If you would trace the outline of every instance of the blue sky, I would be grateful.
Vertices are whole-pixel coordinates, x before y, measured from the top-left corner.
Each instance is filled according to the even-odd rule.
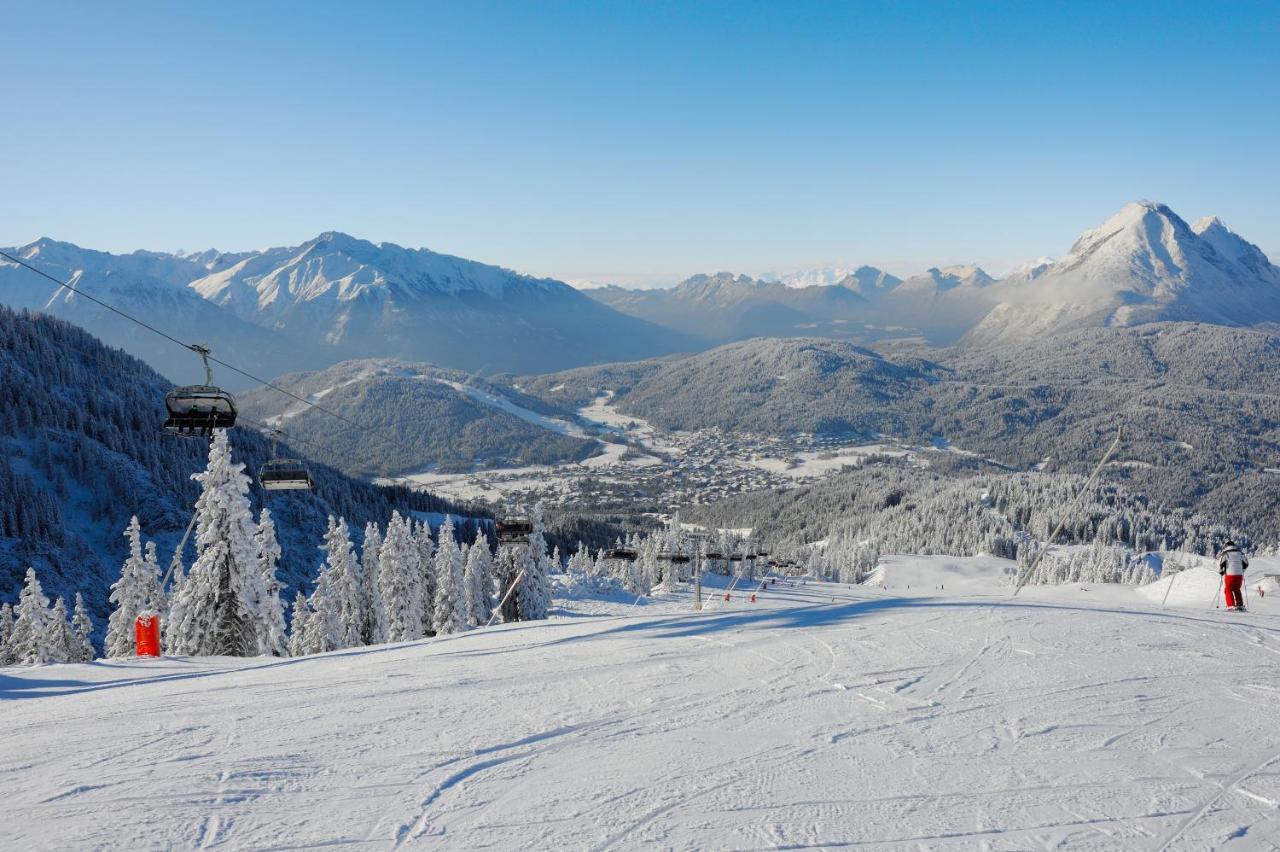
[[[1280,3],[479,3],[22,3],[0,0],[6,28],[0,66],[5,98],[0,120],[0,244],[21,244],[43,234],[102,249],[250,248],[300,242],[326,229],[430,248],[560,278],[654,282],[722,269],[752,273],[829,264],[870,263],[901,272],[971,259],[997,269],[1066,250],[1076,235],[1137,197],[1165,201],[1189,220],[1212,212],[1277,258],[1280,245]]]

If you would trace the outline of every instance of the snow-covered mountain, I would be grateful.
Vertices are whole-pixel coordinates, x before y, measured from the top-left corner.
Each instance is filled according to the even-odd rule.
[[[156,325],[184,341],[206,343],[227,360],[268,376],[291,371],[322,369],[350,357],[402,357],[473,370],[545,370],[660,354],[691,347],[685,336],[615,312],[560,281],[527,277],[499,267],[419,249],[372,243],[331,231],[299,246],[238,253],[206,252],[179,254],[148,252],[112,255],[45,238],[9,251],[48,273]],[[169,343],[94,304],[10,262],[0,260],[0,300],[13,307],[51,312],[81,325],[111,343],[134,353],[177,381],[201,377],[198,358],[186,359]],[[246,385],[243,377],[218,375],[216,380],[234,389]]]
[[[726,272],[693,275],[673,288],[641,291],[610,287],[589,291],[591,297],[621,312],[713,342],[764,336],[786,337],[818,334],[843,337],[840,326],[866,314],[866,299],[853,288],[835,285],[793,286],[778,280],[765,280]]]
[[[215,252],[192,257],[141,251],[125,255],[109,254],[42,237],[29,245],[5,250],[75,288],[155,325],[183,341],[211,345],[215,356],[273,375],[283,370],[298,369],[316,359],[332,357],[326,345],[271,332],[219,308],[188,288],[187,284],[218,268],[225,256]],[[205,380],[199,358],[185,355],[172,344],[91,301],[0,257],[0,301],[16,309],[29,309],[62,317],[86,329],[104,341],[138,356],[173,380],[183,383]],[[229,387],[240,387],[246,380],[224,370],[215,374],[215,380]]]
[[[823,335],[865,342],[915,335],[935,344],[951,344],[967,336],[978,341],[1022,338],[1059,329],[1114,325],[1125,326],[1167,320],[1241,326],[1280,322],[1280,270],[1256,247],[1210,216],[1190,226],[1164,204],[1144,201],[1131,203],[1098,227],[1082,235],[1065,255],[1057,259],[1041,257],[999,280],[975,265],[936,267],[904,280],[869,265],[850,270],[820,269],[784,274],[770,273],[759,279],[726,273],[693,276],[674,289],[641,293],[612,286],[591,295],[625,313],[722,341],[759,335],[794,336]],[[842,289],[861,297],[856,301],[841,301],[833,294]]]
[[[984,340],[1024,337],[1062,328],[1094,326],[1129,326],[1164,320],[1192,321],[1241,327],[1280,320],[1280,270],[1255,246],[1229,230],[1217,218],[1206,218],[1189,225],[1164,204],[1145,201],[1131,203],[1098,227],[1082,234],[1067,254],[1052,264],[1010,276],[989,290],[998,304],[974,331],[973,337]]]
[[[331,231],[296,247],[273,248],[242,257],[237,263],[191,282],[191,288],[207,300],[255,324],[310,339],[319,339],[352,357],[393,357],[427,361],[465,369],[542,370],[672,351],[689,345],[680,335],[616,313],[563,282],[526,276],[498,267],[422,249],[409,249],[389,243],[376,244]]]
[[[902,283],[902,279],[875,267],[863,265],[854,270],[836,282],[837,285],[851,290],[869,300],[873,300],[892,291]]]

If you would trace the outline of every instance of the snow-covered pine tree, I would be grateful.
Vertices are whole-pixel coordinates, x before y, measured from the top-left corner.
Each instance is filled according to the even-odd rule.
[[[158,558],[156,542],[152,541],[147,541],[144,546],[144,561],[142,575],[142,586],[145,592],[146,602],[146,609],[157,612],[167,617],[168,609],[168,601],[162,586],[163,580]]]
[[[422,638],[421,574],[417,564],[418,552],[407,522],[397,511],[393,511],[379,554],[379,590],[383,601],[387,627],[387,641],[394,642],[409,641]]]
[[[321,566],[313,592],[309,600],[310,612],[306,619],[303,642],[304,654],[322,653],[344,648],[345,632],[341,610],[341,595],[335,587],[335,580],[339,579],[339,570],[326,561]]]
[[[290,656],[298,657],[306,654],[306,624],[309,614],[306,598],[302,591],[298,589],[293,603],[290,622],[289,652]]]
[[[435,557],[435,545],[432,539],[430,523],[424,522],[415,526],[415,540],[418,550],[418,564],[421,574],[422,615],[423,623],[422,627],[423,635],[430,636],[435,634],[434,624],[435,620],[434,610],[437,587]]]
[[[477,626],[486,626],[492,615],[493,561],[486,538],[477,530],[476,539],[469,549],[464,574],[464,580],[466,591],[466,605],[470,624]]]
[[[92,627],[92,621],[86,610],[81,593],[77,592],[75,597],[74,612],[72,619],[72,632],[70,662],[92,662],[95,658],[95,650],[91,639]]]
[[[14,622],[13,608],[10,604],[6,603],[0,606],[0,667],[13,665],[15,661],[11,658],[10,641],[13,632]]]
[[[54,661],[55,650],[51,636],[49,602],[33,569],[29,567],[15,612],[16,617],[13,631],[9,640],[10,654],[13,664],[26,666],[47,664]]]
[[[322,549],[326,552],[327,580],[326,596],[335,609],[340,627],[336,646],[324,649],[329,650],[358,646],[361,641],[361,627],[363,616],[359,600],[359,580],[358,565],[345,520],[331,516]],[[312,609],[317,613],[321,613],[313,594]]]
[[[287,656],[289,652],[284,616],[284,605],[280,595],[282,586],[277,574],[277,566],[282,553],[277,537],[275,525],[269,509],[262,507],[254,537],[258,569],[263,587],[264,595],[261,618],[259,622],[259,644],[264,654],[280,657]]]
[[[551,597],[549,570],[544,533],[543,511],[540,502],[531,513],[532,530],[529,536],[529,545],[524,554],[524,575],[520,582],[518,590],[519,617],[522,621],[546,619],[550,607]]]
[[[264,591],[255,551],[254,538],[255,528],[248,499],[249,479],[243,472],[244,465],[233,462],[225,430],[216,430],[210,445],[207,470],[192,477],[204,485],[196,506],[197,558],[171,605],[166,640],[171,653],[186,655],[254,656],[264,652],[259,643]]]
[[[387,641],[386,615],[380,591],[379,580],[379,551],[383,542],[377,523],[369,522],[365,529],[362,553],[362,579],[363,587],[362,596],[366,614],[366,618],[362,634],[362,642],[366,645],[383,643]]]
[[[55,663],[66,663],[71,661],[73,645],[72,639],[74,635],[65,601],[62,597],[58,597],[50,613],[49,624],[49,635],[52,658],[48,662]]]
[[[129,542],[129,554],[123,565],[119,579],[111,586],[109,600],[114,606],[109,618],[104,646],[105,657],[115,659],[136,656],[135,631],[134,626],[137,615],[148,607],[148,597],[147,568],[143,551],[139,521],[135,514],[123,534]]]
[[[444,635],[461,632],[467,628],[466,590],[464,580],[465,569],[462,554],[454,537],[454,527],[451,515],[447,515],[439,531],[439,543],[435,557],[435,573],[436,588],[433,612],[433,629],[436,634]]]

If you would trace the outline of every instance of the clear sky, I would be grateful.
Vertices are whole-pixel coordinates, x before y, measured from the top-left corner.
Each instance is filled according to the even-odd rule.
[[[1277,258],[1280,250],[1280,2],[878,3],[498,3],[75,3],[2,1],[0,246],[46,235],[105,250],[239,248],[298,243],[326,229],[433,249],[565,279],[663,281],[702,271],[759,271],[867,262],[900,272],[973,259],[997,270],[1067,248],[1078,234],[1137,197],[1165,201],[1188,220],[1212,213]]]

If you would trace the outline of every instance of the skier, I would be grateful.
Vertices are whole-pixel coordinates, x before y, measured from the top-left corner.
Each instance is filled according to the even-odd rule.
[[[1244,605],[1241,591],[1245,572],[1249,564],[1248,559],[1233,541],[1228,540],[1223,549],[1218,555],[1217,560],[1222,577],[1226,604],[1228,609],[1238,611],[1244,611]]]

